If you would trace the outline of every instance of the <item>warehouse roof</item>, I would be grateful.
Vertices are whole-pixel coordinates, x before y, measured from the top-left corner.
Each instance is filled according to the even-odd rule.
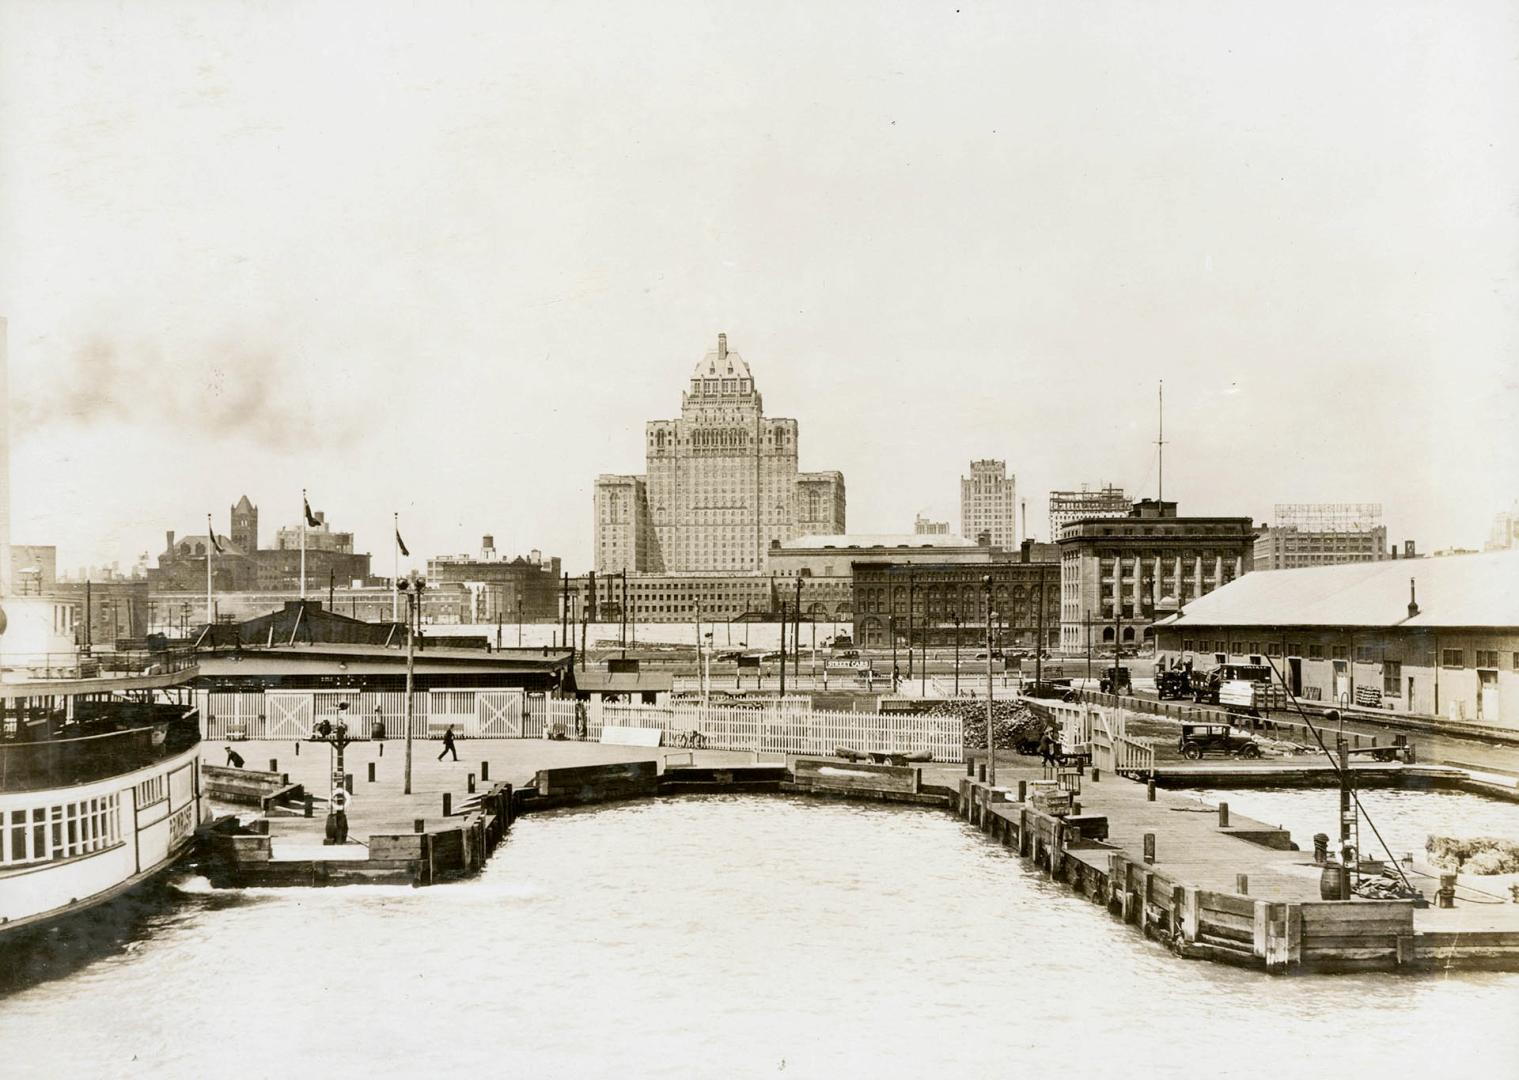
[[[1412,560],[1392,560],[1250,573],[1189,604],[1182,611],[1157,623],[1157,627],[1230,626],[1350,626],[1428,628],[1457,627],[1519,627],[1519,550]],[[1410,578],[1417,612],[1410,614]]]
[[[837,548],[841,549],[900,548],[976,548],[975,542],[959,536],[947,534],[844,534],[840,535],[811,535],[793,539],[782,545],[783,549],[820,549]]]

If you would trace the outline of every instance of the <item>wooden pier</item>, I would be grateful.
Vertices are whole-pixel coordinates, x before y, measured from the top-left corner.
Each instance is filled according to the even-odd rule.
[[[1065,792],[1054,811],[1044,768],[999,761],[996,787],[958,765],[887,766],[816,757],[759,763],[750,755],[720,750],[678,753],[584,743],[483,740],[459,744],[469,763],[417,761],[413,795],[399,793],[399,747],[364,746],[348,760],[364,778],[371,760],[385,763],[374,781],[358,780],[350,814],[352,844],[322,845],[323,807],[312,815],[277,809],[248,826],[225,820],[209,840],[208,875],[219,886],[377,883],[426,885],[479,872],[518,815],[564,806],[709,792],[784,793],[943,807],[1017,851],[1026,861],[1182,956],[1252,966],[1271,972],[1477,968],[1519,970],[1519,904],[1457,904],[1455,908],[1418,907],[1411,901],[1325,901],[1319,890],[1323,869],[1279,827],[1209,808],[1170,790],[1088,770],[1064,777]],[[245,785],[320,786],[328,763],[324,746],[271,762],[266,775]],[[1276,783],[1257,763],[1167,767],[1166,782],[1222,787],[1220,772],[1248,774],[1251,785]],[[1405,780],[1417,769],[1420,782],[1456,782],[1464,770],[1366,763],[1355,767]]]

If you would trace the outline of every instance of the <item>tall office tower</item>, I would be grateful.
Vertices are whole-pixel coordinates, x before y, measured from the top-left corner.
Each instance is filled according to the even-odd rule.
[[[1003,460],[985,459],[971,462],[969,477],[961,477],[961,536],[977,541],[987,533],[991,546],[1004,549],[1017,547],[1016,522],[1015,477],[1008,475]]]
[[[716,348],[706,353],[687,383],[679,419],[648,421],[645,433],[646,474],[598,476],[595,495],[595,562],[599,572],[757,571],[764,568],[771,542],[785,543],[800,536],[843,533],[845,525],[845,486],[841,472],[801,472],[798,468],[798,426],[795,420],[764,417],[762,398],[746,363],[719,333]]]

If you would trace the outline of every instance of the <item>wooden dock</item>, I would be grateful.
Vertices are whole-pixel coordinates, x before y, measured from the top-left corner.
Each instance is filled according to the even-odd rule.
[[[323,845],[326,806],[318,803],[311,817],[280,810],[214,838],[210,875],[222,885],[427,884],[479,871],[518,815],[561,806],[715,791],[777,792],[943,806],[1019,852],[1027,861],[1182,956],[1253,966],[1273,972],[1375,969],[1401,971],[1475,967],[1519,970],[1519,903],[1416,908],[1412,901],[1324,901],[1320,894],[1321,867],[1277,826],[1207,808],[1175,792],[1110,775],[1066,777],[1074,803],[1065,814],[1049,813],[1018,797],[1049,777],[1037,764],[1000,762],[996,788],[955,765],[883,766],[812,757],[759,764],[751,755],[725,751],[666,751],[573,742],[480,740],[460,743],[460,762],[436,761],[437,742],[418,744],[411,795],[402,794],[400,744],[354,744],[344,763],[354,776],[349,845]],[[299,756],[286,744],[236,744],[250,764],[268,764],[260,781],[327,791],[330,765],[326,745],[305,743]],[[1252,785],[1280,783],[1282,765],[1232,763],[1167,766],[1166,782],[1216,788],[1236,774]],[[1396,782],[1507,783],[1512,790],[1514,777],[1475,777],[1467,770],[1366,762],[1355,768]]]

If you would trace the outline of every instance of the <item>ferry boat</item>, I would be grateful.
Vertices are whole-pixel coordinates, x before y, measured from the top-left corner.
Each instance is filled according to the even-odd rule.
[[[6,653],[0,676],[0,944],[18,931],[46,926],[116,898],[164,873],[191,850],[206,811],[200,778],[200,724],[188,683],[196,675],[192,652],[162,649],[89,655],[88,649],[38,658]],[[16,601],[8,598],[6,608],[14,614]]]

